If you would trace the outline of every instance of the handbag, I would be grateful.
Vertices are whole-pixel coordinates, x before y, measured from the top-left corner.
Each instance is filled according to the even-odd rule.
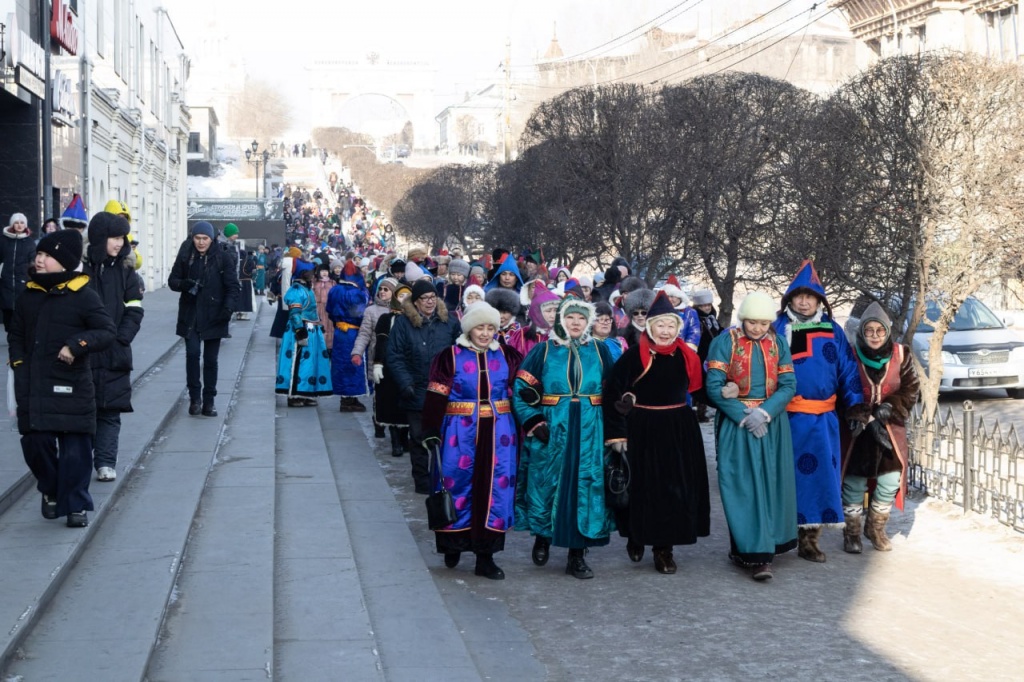
[[[442,484],[443,476],[438,476],[438,489],[430,493],[425,501],[428,526],[429,530],[438,530],[448,527],[456,521],[456,510],[451,494]],[[431,450],[431,471],[435,468],[440,472],[440,455],[439,448],[435,445]]]
[[[631,475],[630,467],[626,452],[617,452],[610,448],[605,452],[604,465],[605,499],[606,506],[613,509],[626,509],[629,505],[629,486]]]

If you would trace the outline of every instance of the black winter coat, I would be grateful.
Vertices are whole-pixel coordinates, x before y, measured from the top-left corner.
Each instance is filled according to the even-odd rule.
[[[28,281],[28,271],[35,258],[35,241],[27,231],[19,235],[8,227],[3,229],[0,239],[0,309],[13,310],[16,298],[23,292]]]
[[[414,396],[400,398],[400,406],[406,410],[422,411],[431,363],[436,354],[452,346],[461,333],[460,322],[450,316],[442,301],[438,300],[436,312],[431,318],[425,320],[408,298],[403,303],[402,313],[397,315],[387,343],[386,358],[388,371],[397,385],[401,395],[409,385],[415,390]]]
[[[237,274],[237,263],[232,253],[221,244],[213,242],[205,255],[200,255],[189,238],[180,248],[168,280],[169,289],[180,293],[176,334],[185,338],[194,327],[202,340],[227,338],[229,325],[232,314],[239,308],[240,286]],[[197,282],[201,284],[197,292],[193,294],[194,286]]]
[[[10,362],[14,370],[19,432],[46,431],[81,433],[95,433],[96,401],[90,358],[110,346],[115,337],[115,328],[98,295],[88,284],[88,275],[78,274],[71,279],[48,290],[32,280],[17,301],[8,338]],[[62,346],[67,346],[76,360],[69,365],[57,359]]]
[[[113,320],[116,331],[115,341],[105,350],[94,355],[91,360],[96,390],[97,409],[132,413],[131,396],[131,372],[134,368],[131,344],[139,331],[144,313],[142,305],[143,292],[140,278],[134,269],[135,257],[127,240],[117,257],[111,258],[106,256],[105,246],[106,236],[102,236],[102,241],[89,247],[89,261],[84,264],[84,270],[90,277],[90,285],[98,294],[107,312]],[[90,242],[94,240],[94,224],[90,229]]]

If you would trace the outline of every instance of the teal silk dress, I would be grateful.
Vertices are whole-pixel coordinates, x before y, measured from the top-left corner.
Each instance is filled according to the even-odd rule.
[[[544,421],[550,429],[549,443],[544,444],[534,437],[523,438],[517,481],[515,517],[517,529],[551,539],[553,545],[573,549],[607,544],[615,523],[605,504],[603,466],[604,438],[601,402],[603,377],[613,364],[606,346],[588,337],[583,343],[551,338],[533,348],[520,366],[512,394],[513,411],[525,434]],[[535,391],[537,399],[528,401],[523,397],[524,389]]]
[[[784,337],[771,331],[759,340],[749,339],[739,328],[732,328],[712,340],[707,359],[708,369],[706,384],[708,399],[718,410],[715,421],[718,479],[723,505],[731,537],[731,556],[743,564],[752,566],[771,563],[774,556],[794,548],[797,543],[797,512],[794,468],[792,462],[793,446],[786,407],[795,394],[796,381],[789,349]],[[744,427],[739,426],[747,408],[760,406],[771,416],[766,436],[757,439]],[[731,381],[739,385],[739,398],[726,399],[721,396],[722,386]]]

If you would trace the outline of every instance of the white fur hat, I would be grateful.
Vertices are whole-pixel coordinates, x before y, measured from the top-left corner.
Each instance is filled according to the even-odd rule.
[[[692,292],[692,300],[694,305],[700,305],[713,304],[713,294],[710,289],[699,289]]]
[[[428,274],[422,268],[412,261],[406,262],[405,271],[405,280],[411,285]]]
[[[472,292],[477,294],[480,298],[480,301],[484,301],[486,297],[485,292],[482,287],[474,284],[465,287],[462,296],[462,301],[463,305],[467,305],[467,295]],[[475,304],[469,304],[474,306]]]
[[[661,289],[667,296],[680,299],[681,303],[675,308],[680,309],[684,308],[689,304],[689,300],[685,293],[677,286],[670,284],[665,284]]]
[[[478,301],[467,307],[461,320],[461,327],[464,334],[468,334],[473,329],[478,326],[486,324],[492,324],[497,330],[500,326],[500,313],[494,308],[484,301]]]
[[[773,298],[764,292],[751,292],[744,298],[739,307],[737,314],[738,320],[775,320],[778,308]]]

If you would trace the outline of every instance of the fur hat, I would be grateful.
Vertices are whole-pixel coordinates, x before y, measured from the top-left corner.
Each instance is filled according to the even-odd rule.
[[[485,293],[482,287],[478,285],[469,285],[463,290],[461,304],[467,305],[467,295],[472,292],[477,294],[480,298],[481,301],[485,299]],[[474,306],[475,304],[469,304]]]
[[[635,311],[640,310],[649,310],[654,301],[656,296],[655,292],[649,289],[638,289],[625,294],[622,307],[631,318]]]
[[[488,292],[485,297],[486,302],[500,312],[504,312],[513,315],[518,315],[521,308],[520,297],[516,295],[514,291],[498,288]]]
[[[739,307],[737,314],[738,320],[774,320],[776,316],[776,306],[772,297],[766,293],[762,292],[751,292],[744,298]]]
[[[430,281],[421,278],[412,285],[411,294],[411,301],[414,302],[423,296],[427,295],[432,293],[436,295],[436,290],[434,284]]]
[[[414,284],[429,274],[414,262],[410,261],[405,266],[405,280],[411,284]]]
[[[713,304],[713,293],[708,289],[699,289],[692,292],[692,302],[694,306],[702,305]]]
[[[673,307],[678,310],[684,308],[689,305],[689,300],[685,293],[683,292],[675,275],[670,275],[665,284],[661,289],[668,296],[680,299],[680,304]]]
[[[638,277],[630,276],[621,280],[618,288],[622,295],[625,296],[634,291],[647,288],[646,283]]]
[[[470,273],[470,267],[469,263],[462,259],[454,258],[448,265],[448,270],[450,274],[460,274],[467,278]]]
[[[484,301],[479,301],[472,304],[465,309],[461,322],[461,327],[464,334],[468,334],[473,329],[478,326],[485,324],[493,325],[496,330],[500,327],[500,312]]]
[[[418,247],[414,247],[408,250],[407,257],[407,262],[412,261],[418,258],[422,259],[426,258],[427,254],[426,250],[422,248]]]
[[[84,243],[81,233],[76,230],[61,230],[44,236],[37,244],[36,251],[46,253],[61,264],[66,271],[74,271],[81,263]]]

